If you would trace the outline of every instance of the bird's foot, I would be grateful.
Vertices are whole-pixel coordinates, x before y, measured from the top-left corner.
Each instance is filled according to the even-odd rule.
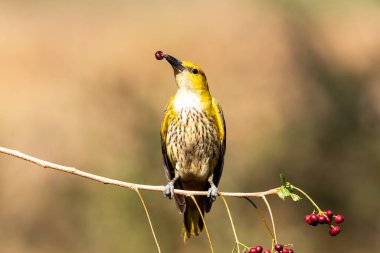
[[[164,187],[163,194],[164,196],[170,198],[168,199],[172,199],[174,195],[174,183],[172,182],[167,183]]]
[[[211,203],[215,201],[218,195],[218,188],[213,184],[212,184],[208,191],[207,196],[208,197],[210,198]]]

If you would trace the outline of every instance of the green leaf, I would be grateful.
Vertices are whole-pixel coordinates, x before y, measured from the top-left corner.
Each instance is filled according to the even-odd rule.
[[[285,197],[282,192],[278,191],[280,192],[277,192],[278,196],[283,200],[285,200],[286,195]]]
[[[285,186],[281,186],[279,189],[279,191],[277,193],[280,198],[284,200],[285,198],[290,196],[290,192]]]
[[[285,178],[284,174],[281,173],[280,176],[281,183],[282,185],[279,189],[277,193],[280,198],[284,200],[287,197],[291,197],[293,201],[298,201],[302,199],[300,196],[294,193],[293,192],[294,187],[293,186],[291,183],[286,181]]]
[[[296,202],[297,201],[299,201],[303,199],[298,195],[294,193],[291,193],[290,196],[292,199],[292,200]]]
[[[285,194],[284,189],[285,188],[281,187],[280,188],[277,192],[278,196],[282,199],[284,200],[286,196],[286,192]]]

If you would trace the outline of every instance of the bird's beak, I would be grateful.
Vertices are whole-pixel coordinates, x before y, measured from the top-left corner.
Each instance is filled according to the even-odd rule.
[[[174,57],[167,54],[165,54],[164,57],[171,65],[173,67],[175,74],[176,74],[183,71],[186,68],[183,66],[181,61],[175,58]]]

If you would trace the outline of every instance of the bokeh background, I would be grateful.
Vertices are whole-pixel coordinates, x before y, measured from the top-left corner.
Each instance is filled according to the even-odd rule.
[[[321,207],[342,213],[346,218],[341,234],[335,238],[329,237],[327,226],[309,227],[303,220],[304,215],[312,211],[312,205],[306,201],[296,203],[268,197],[273,209],[279,240],[284,243],[293,243],[296,252],[373,252],[380,247],[379,191],[380,139],[380,7],[379,1],[197,1],[0,1],[0,146],[19,150],[48,161],[71,166],[93,173],[125,181],[156,185],[164,184],[159,135],[160,123],[166,102],[176,89],[172,70],[168,63],[155,61],[154,52],[160,49],[181,59],[195,62],[206,71],[212,93],[223,105],[228,131],[228,146],[220,189],[226,191],[260,191],[279,186],[278,174],[283,171],[289,181],[308,192]],[[0,154],[0,252],[157,252],[141,203],[133,191],[104,185],[67,174],[47,170],[11,157]],[[173,202],[163,198],[159,192],[143,192],[163,252],[209,252],[206,233],[183,244],[181,237],[181,218]],[[228,199],[240,240],[248,245],[270,247],[270,239],[253,208],[243,199]],[[207,221],[216,252],[232,252],[234,239],[225,208],[221,200],[215,203]],[[262,200],[256,199],[256,204],[266,213]]]

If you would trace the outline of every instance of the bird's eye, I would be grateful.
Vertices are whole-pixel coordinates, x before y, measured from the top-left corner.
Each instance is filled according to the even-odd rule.
[[[198,69],[195,69],[195,68],[191,70],[192,73],[196,75],[199,73]]]

